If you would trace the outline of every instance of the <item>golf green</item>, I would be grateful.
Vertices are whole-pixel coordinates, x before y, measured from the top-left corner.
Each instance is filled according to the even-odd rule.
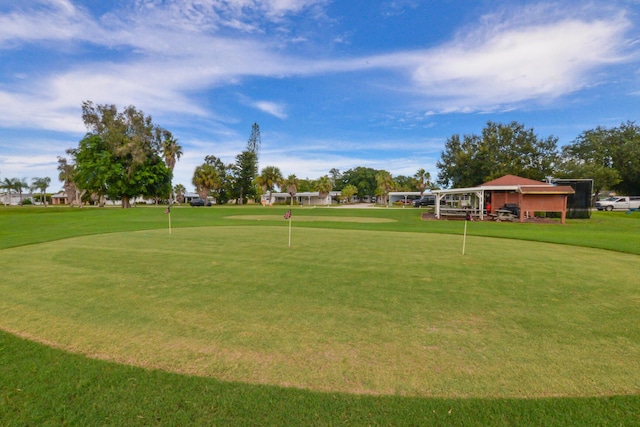
[[[418,233],[294,228],[289,248],[287,227],[254,226],[184,228],[94,235],[2,250],[0,260],[0,328],[31,339],[87,356],[129,364],[233,381],[353,393],[454,397],[594,396],[637,393],[640,387],[640,300],[637,284],[637,255],[562,245],[469,236],[462,256],[463,236]]]

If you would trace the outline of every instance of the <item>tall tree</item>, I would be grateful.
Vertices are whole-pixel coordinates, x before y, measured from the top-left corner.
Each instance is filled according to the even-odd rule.
[[[161,134],[162,146],[162,154],[164,158],[165,163],[170,171],[171,173],[171,183],[175,166],[177,162],[183,154],[182,147],[169,131],[159,129],[158,132],[162,133]],[[175,193],[172,194],[172,199],[176,199]],[[157,198],[156,203],[157,205]]]
[[[414,177],[417,182],[421,197],[424,195],[425,189],[429,187],[431,183],[430,184],[431,177],[430,173],[423,168],[419,168]]]
[[[256,160],[259,156],[259,152],[261,145],[261,138],[260,129],[258,124],[254,122],[252,126],[251,134],[247,143],[247,151],[253,152],[256,156]]]
[[[331,204],[331,200],[327,197],[333,188],[333,184],[329,176],[325,175],[317,180],[315,184],[315,188],[319,193],[319,198],[327,198],[327,204]]]
[[[262,169],[261,173],[256,179],[257,184],[261,187],[263,191],[268,192],[268,198],[270,204],[271,202],[271,197],[272,193],[275,188],[280,186],[283,180],[281,172],[279,168],[275,166],[267,166]]]
[[[192,183],[196,188],[197,192],[201,198],[206,200],[210,193],[220,186],[220,179],[216,169],[210,164],[205,163],[195,168]]]
[[[347,185],[354,185],[357,189],[357,195],[361,198],[365,196],[369,196],[374,195],[377,188],[376,175],[378,171],[374,169],[366,167],[355,167],[357,168],[350,169],[343,173],[341,180],[342,185],[341,188]]]
[[[315,186],[314,182],[310,179],[309,178],[299,179],[299,184],[297,188],[298,192],[312,192]]]
[[[250,199],[255,198],[257,194],[256,187],[253,185],[258,174],[258,164],[259,152],[261,145],[261,138],[259,125],[254,123],[248,140],[246,149],[236,157],[236,161],[232,168],[232,192],[236,198],[238,204],[244,204]]]
[[[300,186],[300,181],[295,174],[290,174],[287,178],[283,180],[282,185],[283,189],[290,195],[290,205],[293,206],[294,197],[297,193]]]
[[[237,198],[239,204],[243,204],[247,202],[247,200],[255,198],[257,193],[254,185],[254,181],[258,173],[257,157],[255,153],[246,149],[236,157],[236,162],[234,166],[234,194]]]
[[[329,172],[329,176],[334,187],[334,188],[338,185],[340,184],[340,180],[342,176],[338,168],[331,168]]]
[[[551,136],[544,139],[539,138],[532,129],[527,129],[521,124],[512,121],[509,125],[499,124],[489,121],[480,135],[465,135],[462,139],[457,134],[450,137],[445,144],[445,148],[441,154],[441,159],[436,163],[439,170],[438,179],[439,183],[446,187],[472,187],[507,174],[511,174],[537,180],[542,180],[553,174],[559,159],[557,149],[557,138]]]
[[[166,164],[169,169],[172,173],[178,160],[180,159],[183,153],[182,147],[169,131],[163,130],[162,133],[162,153]]]
[[[414,191],[418,186],[417,182],[415,178],[403,175],[398,175],[393,177],[395,183],[394,187],[394,191]]]
[[[618,127],[610,128],[598,127],[584,132],[571,144],[564,146],[562,150],[562,162],[559,174],[568,178],[590,178],[594,180],[594,191],[597,195],[604,189],[614,190],[624,194],[640,194],[640,128],[632,122],[625,122]]]
[[[72,155],[75,161],[75,166],[73,176],[73,181],[76,186],[95,195],[99,201],[100,208],[104,205],[106,196],[112,183],[117,182],[122,173],[121,166],[105,142],[99,135],[91,134],[87,134],[79,143],[76,149],[68,150],[68,153]]]
[[[57,169],[59,172],[58,179],[62,182],[66,194],[69,201],[69,205],[72,206],[76,205],[82,208],[82,197],[87,190],[80,190],[75,182],[76,168],[74,164],[70,163],[67,158],[61,157],[59,155]],[[67,154],[71,154],[71,150],[67,150]]]
[[[220,179],[220,186],[216,191],[216,200],[218,204],[222,204],[227,203],[234,191],[235,180],[234,179],[234,175],[237,169],[233,164],[227,164],[225,165],[221,159],[213,155],[207,155],[205,158],[205,163],[209,164],[215,168]]]
[[[105,193],[111,198],[121,198],[123,208],[130,208],[130,200],[140,195],[166,197],[171,189],[171,172],[160,157],[164,141],[173,139],[171,134],[153,123],[152,118],[132,106],[125,107],[120,113],[114,105],[95,105],[88,100],[82,103],[82,118],[88,132],[79,145],[78,149],[72,151],[77,169],[76,184],[86,190]],[[86,150],[93,151],[87,154]]]

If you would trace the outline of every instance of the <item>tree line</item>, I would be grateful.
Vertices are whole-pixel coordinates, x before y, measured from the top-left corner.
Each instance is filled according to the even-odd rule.
[[[472,187],[507,174],[511,174],[540,181],[550,178],[594,179],[594,193],[598,194],[603,190],[617,191],[621,194],[640,194],[640,127],[633,122],[628,121],[614,128],[598,127],[581,133],[573,142],[558,149],[556,137],[539,138],[531,128],[527,129],[520,123],[499,124],[489,121],[479,136],[473,134],[461,136],[457,134],[447,139],[441,158],[436,165],[439,169],[438,183],[446,187]]]
[[[31,192],[40,191],[41,203],[46,206],[47,202],[46,193],[47,188],[50,186],[51,180],[49,177],[34,177],[30,185],[27,182],[27,178],[4,178],[0,183],[0,190],[5,190],[5,200],[3,201],[5,205],[9,203],[9,197],[13,191],[19,195],[20,205],[23,202],[22,195],[25,190],[30,190]]]
[[[582,132],[572,143],[559,149],[557,145],[558,140],[555,136],[539,137],[533,130],[516,121],[506,124],[489,121],[479,134],[453,135],[448,138],[436,164],[439,171],[436,180],[432,182],[430,173],[421,168],[412,176],[399,175],[394,177],[390,172],[366,167],[355,167],[342,173],[337,169],[331,169],[328,174],[316,180],[298,179],[294,174],[285,178],[276,166],[268,166],[252,179],[247,180],[248,185],[254,184],[253,194],[273,191],[277,188],[294,196],[299,191],[317,191],[322,195],[334,190],[341,191],[345,200],[350,200],[351,196],[365,197],[375,195],[385,202],[390,191],[418,191],[422,194],[426,189],[474,187],[508,174],[540,181],[548,181],[552,179],[593,179],[593,190],[596,195],[605,189],[623,194],[640,194],[640,127],[629,121],[612,128],[599,127]],[[226,171],[242,168],[241,154],[234,165],[226,165]],[[216,187],[209,188],[203,187],[203,191],[224,189],[226,184],[223,179]],[[224,176],[223,169],[218,162],[219,176]]]
[[[285,177],[277,166],[270,165],[258,170],[258,160],[261,144],[260,127],[254,123],[245,149],[237,155],[233,163],[226,164],[214,155],[205,156],[203,163],[194,169],[192,183],[200,197],[214,196],[218,203],[246,203],[262,194],[278,190],[290,194],[292,200],[298,192],[317,191],[324,197],[331,191],[341,191],[344,200],[350,200],[352,196],[376,196],[385,202],[390,191],[424,191],[437,188],[473,187],[506,174],[511,174],[542,181],[552,178],[593,178],[595,194],[607,189],[622,194],[640,194],[640,127],[629,121],[612,128],[598,127],[583,132],[571,143],[559,149],[555,136],[541,137],[518,121],[505,124],[489,121],[479,134],[453,135],[447,139],[436,166],[438,170],[437,178],[432,181],[431,174],[421,167],[413,176],[393,175],[388,171],[359,166],[342,172],[335,168],[317,179],[299,178],[294,173]],[[183,184],[172,186],[173,169],[183,153],[182,148],[171,132],[155,124],[151,117],[131,105],[120,111],[113,105],[95,105],[89,100],[82,104],[82,119],[88,131],[76,147],[66,150],[66,156],[58,158],[59,178],[71,203],[79,205],[88,199],[103,206],[106,199],[122,200],[122,207],[129,207],[131,199],[141,196],[158,200],[180,199],[187,190]],[[43,197],[50,182],[50,178],[34,178],[30,186],[25,179],[5,178],[0,185],[7,192],[21,193],[25,189],[40,190]]]

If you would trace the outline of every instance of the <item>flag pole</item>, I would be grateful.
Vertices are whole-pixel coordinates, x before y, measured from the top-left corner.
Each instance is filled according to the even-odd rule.
[[[291,213],[291,209],[290,209],[285,213],[284,217],[286,221],[287,219],[289,223],[288,226],[288,247],[291,247],[291,220],[292,222]]]
[[[467,227],[467,219],[465,218],[464,228],[463,239],[462,255],[464,256],[465,254],[466,241]]]
[[[288,247],[291,247],[291,238],[292,220],[290,215],[289,217],[289,222],[288,243]]]
[[[166,214],[168,214],[168,218],[169,232],[170,236],[172,234],[171,221],[171,202],[165,211]]]

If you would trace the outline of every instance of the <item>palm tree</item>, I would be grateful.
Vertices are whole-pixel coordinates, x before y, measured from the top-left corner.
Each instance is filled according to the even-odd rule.
[[[387,203],[387,196],[390,191],[393,190],[395,183],[391,174],[388,171],[382,170],[376,174],[376,178],[378,194],[383,198],[384,205]]]
[[[431,177],[429,172],[425,171],[425,169],[424,168],[420,168],[413,177],[418,181],[418,189],[419,187],[421,198],[424,194],[425,189],[431,185],[430,181]]]
[[[292,174],[282,181],[282,188],[285,189],[287,193],[292,197],[290,203],[293,207],[293,199],[297,192],[300,185],[300,181],[295,174]]]
[[[63,184],[64,190],[69,201],[69,205],[72,206],[75,204],[82,208],[82,196],[86,193],[86,189],[81,192],[75,182],[76,169],[75,165],[68,163],[67,159],[63,157],[58,157],[58,166],[57,168],[59,172],[58,178]],[[70,154],[69,149],[66,154]]]
[[[35,190],[40,190],[42,202],[46,208],[47,205],[46,202],[46,190],[50,184],[51,180],[48,176],[43,178],[33,178],[31,187],[32,191]]]
[[[220,187],[221,181],[217,171],[213,166],[206,163],[196,167],[192,180],[192,184],[196,187],[197,192],[201,198],[206,200],[210,192],[217,189]]]
[[[330,198],[327,197],[333,188],[333,184],[330,178],[326,174],[318,179],[315,183],[315,188],[319,193],[320,198],[327,198],[327,204],[330,205]]]
[[[22,205],[23,203],[22,196],[23,190],[28,189],[29,189],[29,186],[27,182],[27,178],[15,178],[13,179],[14,185],[13,189],[19,193],[19,204]]]
[[[176,197],[175,197],[178,201],[180,203],[184,202],[184,195],[186,191],[186,188],[181,184],[177,184],[173,189],[174,193]]]
[[[167,166],[172,173],[177,162],[183,154],[182,147],[174,137],[170,134],[168,134],[163,141],[162,152]]]
[[[183,154],[182,147],[169,131],[165,131],[163,136],[162,147],[162,152],[164,157],[165,163],[171,172],[173,177],[173,171],[177,162]],[[176,199],[176,196],[174,192],[173,199]]]
[[[271,202],[271,197],[272,191],[277,187],[281,187],[283,179],[281,172],[278,167],[272,166],[268,166],[263,168],[260,175],[256,179],[257,184],[263,189],[261,190],[268,192],[269,196],[268,199],[270,205]]]
[[[0,181],[0,189],[6,190],[5,191],[4,203],[6,207],[6,205],[11,203],[11,194],[14,189],[14,179],[5,178],[1,183]],[[9,201],[6,200],[9,199]]]

